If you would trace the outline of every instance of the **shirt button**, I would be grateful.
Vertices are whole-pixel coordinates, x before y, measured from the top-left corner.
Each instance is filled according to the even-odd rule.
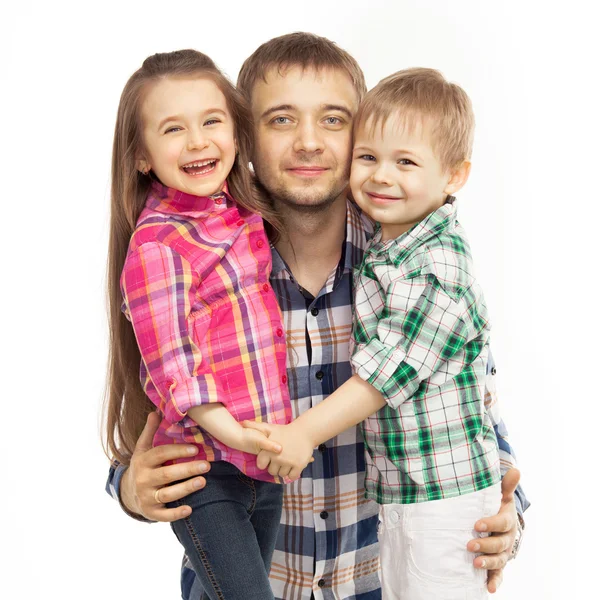
[[[491,370],[491,374],[494,376],[496,375],[496,371],[497,372],[495,367],[494,366]]]
[[[283,334],[283,330],[280,328],[279,327],[276,331],[277,336],[281,337]]]
[[[222,204],[222,199],[220,198],[216,198],[214,202],[218,205]]]
[[[399,520],[399,516],[397,512],[396,511],[392,511],[390,515],[390,519],[394,524],[398,522]]]
[[[241,227],[242,226],[245,224],[245,221],[240,219],[241,220],[238,220],[236,224]]]
[[[317,587],[323,588],[325,585],[325,581],[324,579],[320,579],[317,584],[319,586]]]
[[[315,375],[316,379],[320,381],[321,380],[323,379],[324,375],[323,371],[318,371]]]
[[[327,448],[325,444],[321,444],[318,446],[318,450],[322,453],[324,453],[325,452]]]
[[[256,242],[256,244],[258,248],[262,248],[264,244],[264,240],[260,239]]]
[[[285,375],[283,375],[281,379],[282,383],[285,384],[287,383],[287,376]]]
[[[328,518],[328,516],[329,516],[327,511],[323,511],[320,513],[320,517],[324,520]]]
[[[319,312],[319,309],[315,307],[314,306],[311,310],[311,315],[313,316],[317,316]]]
[[[267,292],[269,289],[269,288],[268,284],[264,283],[266,284],[263,284],[263,291]]]

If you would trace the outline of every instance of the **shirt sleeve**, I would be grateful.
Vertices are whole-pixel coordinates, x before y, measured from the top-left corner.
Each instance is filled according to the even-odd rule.
[[[477,335],[463,301],[457,302],[446,293],[434,275],[424,277],[392,281],[385,293],[385,306],[377,317],[376,336],[367,336],[366,332],[371,326],[361,322],[360,308],[357,304],[355,331],[355,349],[352,360],[355,372],[381,392],[387,402],[392,408],[396,408],[416,393],[422,381],[431,376],[444,362],[449,360]],[[366,308],[365,319],[373,318],[372,313]]]
[[[508,440],[508,431],[506,426],[500,415],[500,405],[497,398],[495,382],[496,370],[494,359],[490,350],[486,371],[485,388],[485,407],[493,427],[498,442],[500,461],[500,466],[502,477],[510,468],[517,467],[517,458],[514,450]],[[515,492],[515,500],[517,510],[522,517],[524,511],[531,505],[528,500],[520,483]]]
[[[189,262],[172,249],[158,242],[149,242],[139,246],[136,250],[128,255],[121,279],[121,285],[126,313],[132,324],[143,362],[160,398],[159,408],[169,423],[176,423],[182,420],[190,408],[209,402],[220,402],[227,404],[226,396],[218,380],[212,372],[208,357],[202,355],[189,330],[189,319],[199,280]],[[197,319],[204,331],[194,330],[195,339],[204,339],[210,324],[210,319]]]

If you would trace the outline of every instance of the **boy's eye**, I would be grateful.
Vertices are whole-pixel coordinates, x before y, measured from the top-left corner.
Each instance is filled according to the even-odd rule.
[[[414,162],[412,160],[408,159],[400,159],[398,162],[398,164],[400,164],[404,166],[416,166]]]
[[[374,161],[376,160],[374,156],[369,154],[363,154],[356,157],[359,159],[367,161]]]

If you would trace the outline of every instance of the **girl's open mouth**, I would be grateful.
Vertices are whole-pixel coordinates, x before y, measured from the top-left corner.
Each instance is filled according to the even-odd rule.
[[[193,162],[180,167],[186,174],[193,176],[202,176],[206,175],[210,173],[215,169],[218,159],[208,159],[206,160]]]

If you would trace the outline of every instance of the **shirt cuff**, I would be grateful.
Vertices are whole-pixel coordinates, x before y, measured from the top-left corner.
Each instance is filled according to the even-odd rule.
[[[206,374],[179,381],[172,377],[168,382],[168,400],[165,406],[164,414],[166,421],[171,424],[178,423],[186,417],[189,410],[191,408],[205,404],[217,402],[227,406],[229,398],[225,393],[219,381],[211,374]]]
[[[419,386],[418,372],[405,362],[406,354],[401,348],[384,345],[378,338],[374,338],[366,344],[357,346],[352,358],[352,365],[355,373],[374,387],[381,393],[389,406],[395,409],[416,392]]]
[[[106,492],[110,494],[119,504],[123,511],[129,516],[134,519],[142,522],[151,523],[155,522],[148,519],[138,514],[130,512],[123,503],[120,496],[120,486],[123,475],[128,467],[119,463],[118,461],[114,461],[110,468],[109,475],[106,485]]]

